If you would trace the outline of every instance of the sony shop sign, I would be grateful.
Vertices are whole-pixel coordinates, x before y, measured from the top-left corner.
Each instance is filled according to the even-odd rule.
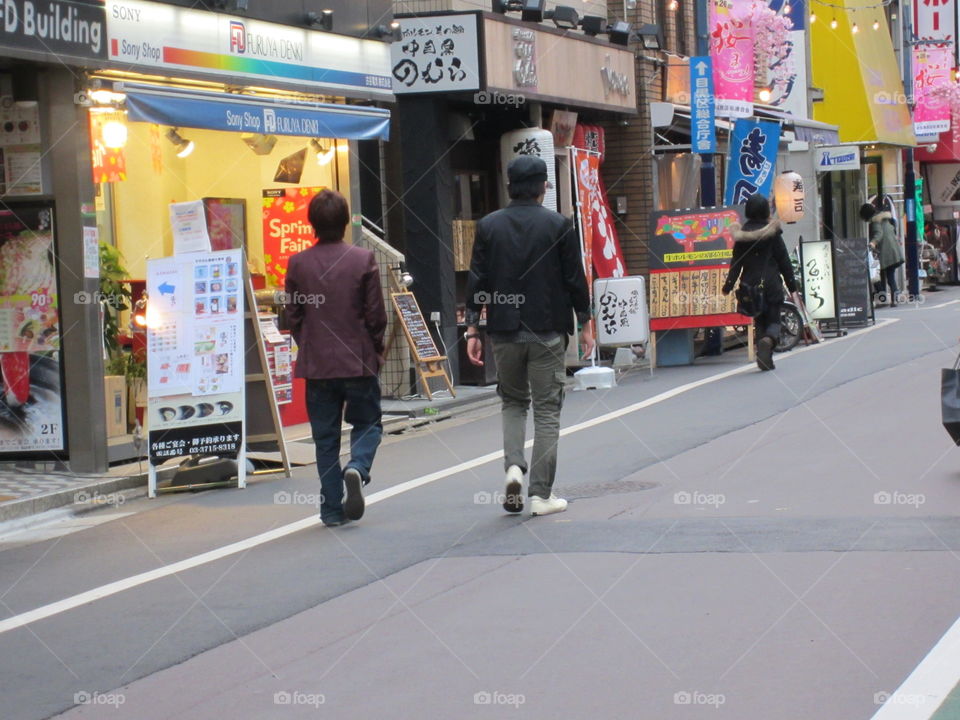
[[[0,0],[0,31],[0,47],[88,59],[106,59],[105,12],[103,4],[94,0],[74,0],[70,1],[46,0]]]
[[[833,147],[816,147],[816,172],[823,172],[851,170],[859,170],[861,166],[860,157],[860,150],[858,146],[837,146]]]

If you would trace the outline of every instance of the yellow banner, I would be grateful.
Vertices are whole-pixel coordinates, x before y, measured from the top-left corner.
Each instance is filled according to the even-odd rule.
[[[715,250],[684,253],[670,253],[664,255],[663,260],[664,264],[689,261],[714,260],[724,260],[732,258],[732,249],[721,249]]]

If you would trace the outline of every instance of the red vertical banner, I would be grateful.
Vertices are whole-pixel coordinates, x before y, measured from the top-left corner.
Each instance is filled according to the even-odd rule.
[[[619,242],[600,169],[604,158],[605,146],[604,131],[602,127],[577,124],[573,146],[589,152],[591,159],[588,166],[589,175],[584,180],[590,189],[589,203],[584,210],[584,216],[591,228],[591,252],[593,268],[598,278],[621,277],[626,276],[626,264]]]
[[[594,193],[591,188],[595,180],[591,169],[598,164],[598,156],[587,151],[576,147],[572,149],[577,186],[578,215],[585,274],[592,295],[593,265],[593,227],[590,210]]]
[[[94,183],[123,182],[127,178],[124,146],[126,139],[126,127],[122,113],[110,113],[90,112],[91,155]]]
[[[293,255],[312,246],[315,242],[313,229],[309,222],[308,213],[309,204],[314,195],[326,188],[320,187],[311,188],[284,188],[263,190],[263,245],[265,274],[268,286],[283,287],[289,258]]]

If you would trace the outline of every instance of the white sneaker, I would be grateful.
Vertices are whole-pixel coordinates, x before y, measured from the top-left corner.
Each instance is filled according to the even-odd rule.
[[[513,513],[518,513],[523,511],[523,471],[518,465],[511,465],[506,472],[503,508],[506,512]]]
[[[545,499],[537,496],[531,496],[531,515],[534,516],[551,514],[565,511],[568,504],[566,500],[558,497],[551,493],[550,497]]]

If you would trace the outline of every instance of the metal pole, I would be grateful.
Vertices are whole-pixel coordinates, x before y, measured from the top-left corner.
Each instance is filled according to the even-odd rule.
[[[905,243],[905,268],[908,294],[914,299],[919,298],[919,274],[916,213],[916,178],[914,166],[914,150],[911,146],[904,151],[905,172],[904,179],[904,205],[906,216]],[[903,81],[911,116],[914,108],[914,101],[912,67],[913,32],[912,21],[912,3],[906,0],[902,7],[904,30],[904,37],[902,50],[904,74]]]
[[[713,207],[717,205],[716,192],[715,167],[712,154],[703,154],[701,158],[700,179],[700,198],[702,207]],[[697,0],[695,8],[696,43],[697,55],[702,56],[709,56],[709,27],[708,0]]]

